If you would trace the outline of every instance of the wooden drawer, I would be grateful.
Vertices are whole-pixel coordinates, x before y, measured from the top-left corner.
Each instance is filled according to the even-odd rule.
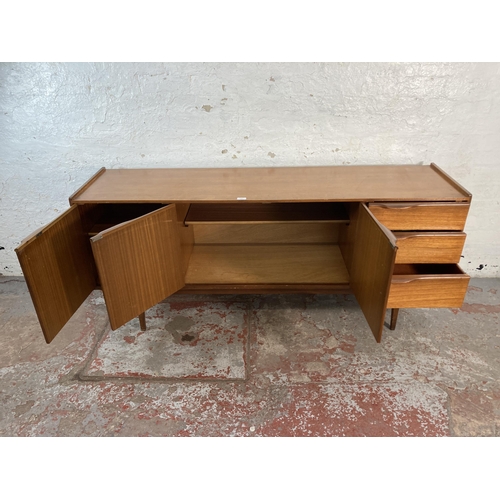
[[[387,306],[389,308],[425,308],[448,307],[461,307],[466,293],[470,277],[463,272],[457,264],[396,264],[391,282]]]
[[[395,264],[418,263],[458,263],[460,259],[466,237],[466,234],[462,232],[401,232],[398,231],[393,233],[396,238],[397,250]]]
[[[369,203],[370,210],[379,221],[390,230],[446,230],[463,231],[470,205],[467,203],[446,203]]]

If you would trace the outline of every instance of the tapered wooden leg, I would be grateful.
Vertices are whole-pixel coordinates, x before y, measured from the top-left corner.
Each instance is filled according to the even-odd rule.
[[[145,313],[141,313],[139,316],[140,327],[141,331],[146,331],[146,322]]]
[[[390,330],[395,330],[398,316],[399,310],[398,308],[393,308],[391,312]]]

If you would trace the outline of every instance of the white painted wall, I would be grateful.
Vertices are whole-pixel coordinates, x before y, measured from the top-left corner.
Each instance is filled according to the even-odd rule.
[[[417,163],[435,162],[473,193],[473,202],[466,229],[468,237],[461,266],[473,276],[499,277],[500,214],[500,64],[420,63],[399,64],[324,63],[50,64],[1,63],[0,70],[0,248],[0,274],[21,275],[14,249],[23,238],[67,209],[69,195],[99,168],[164,167],[221,167]]]

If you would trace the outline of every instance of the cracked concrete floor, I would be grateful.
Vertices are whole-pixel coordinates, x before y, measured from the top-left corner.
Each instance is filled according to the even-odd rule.
[[[0,436],[496,436],[500,435],[500,279],[472,279],[462,309],[401,310],[396,331],[385,330],[382,343],[377,345],[352,295],[191,296],[178,294],[147,311],[148,330],[141,333],[137,319],[114,332],[110,330],[102,295],[95,290],[50,346],[45,343],[23,278],[0,277]]]

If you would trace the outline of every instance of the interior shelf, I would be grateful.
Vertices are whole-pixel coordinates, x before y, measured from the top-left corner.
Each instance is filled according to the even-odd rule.
[[[345,204],[324,202],[316,203],[251,203],[242,202],[238,203],[225,203],[221,204],[209,203],[192,203],[185,219],[185,224],[215,224],[226,223],[237,224],[291,222],[350,222]]]
[[[278,244],[274,245],[264,244],[235,245],[221,244],[205,245],[194,245],[190,259],[185,279],[185,284],[349,284],[349,276],[338,245],[333,244]]]

